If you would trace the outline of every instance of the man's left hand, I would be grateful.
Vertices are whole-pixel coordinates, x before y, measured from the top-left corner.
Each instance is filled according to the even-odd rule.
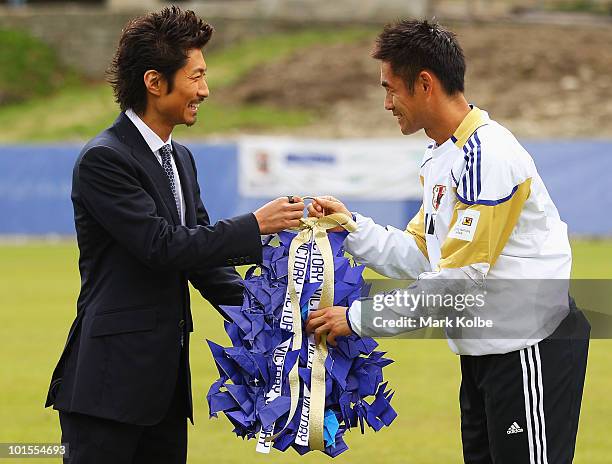
[[[310,334],[314,332],[315,342],[318,346],[322,335],[327,333],[327,343],[336,347],[336,337],[341,336],[347,336],[353,334],[349,326],[346,317],[347,307],[333,306],[310,312],[306,326],[306,331]]]

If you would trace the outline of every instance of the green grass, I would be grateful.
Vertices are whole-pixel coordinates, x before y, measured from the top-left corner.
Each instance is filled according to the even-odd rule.
[[[10,102],[16,102],[47,95],[59,89],[78,82],[76,75],[73,71],[65,69],[60,62],[55,52],[46,44],[22,31],[7,29],[0,29],[0,85],[0,104]]]
[[[19,245],[0,245],[0,363],[2,370],[0,381],[0,442],[59,442],[60,433],[56,412],[43,408],[48,382],[75,313],[75,303],[79,285],[76,244],[71,241],[52,244],[35,242]],[[393,401],[400,416],[391,427],[378,433],[368,432],[363,438],[356,430],[346,435],[351,449],[334,462],[407,463],[432,464],[462,462],[459,429],[458,390],[460,377],[457,357],[451,353],[444,340],[381,340],[381,346],[397,361],[386,369],[386,376],[397,393]],[[208,420],[205,393],[217,375],[204,340],[209,338],[223,344],[227,342],[220,319],[207,303],[194,293],[193,308],[195,324],[191,354],[196,425],[189,428],[189,463],[196,464],[214,461],[219,464],[241,462],[248,459],[255,463],[320,462],[323,458],[316,452],[302,458],[293,452],[283,453],[273,452],[269,457],[254,453],[254,441],[242,441],[231,434],[231,425],[223,418]],[[608,340],[592,340],[576,458],[576,464],[608,464],[612,449],[609,427],[612,407],[609,392],[612,382],[612,343]],[[574,241],[574,278],[612,278],[612,241]]]
[[[592,0],[566,0],[564,1],[546,2],[545,9],[549,11],[572,12],[580,13],[603,14],[612,15],[612,3],[608,2],[600,2]]]
[[[240,130],[253,130],[271,128],[288,128],[306,125],[314,119],[314,114],[307,111],[273,108],[257,105],[227,105],[215,100],[215,89],[232,85],[254,68],[268,62],[279,60],[299,50],[318,44],[346,43],[373,37],[376,31],[366,28],[349,28],[334,30],[310,30],[294,33],[271,35],[250,40],[219,50],[206,53],[211,97],[202,108],[199,122],[190,128],[180,126],[175,133],[178,137],[197,137]],[[113,122],[118,112],[118,108],[115,102],[109,85],[104,83],[87,85],[75,84],[45,98],[36,98],[22,103],[0,106],[0,142],[31,142],[81,140],[89,139]]]
[[[113,100],[112,91],[108,85],[93,85],[76,87],[43,101],[37,100],[18,105],[0,108],[0,142],[34,142],[87,140],[111,125],[117,116],[119,110]],[[311,119],[311,115],[307,112],[277,109],[254,105],[244,106],[222,106],[212,100],[202,107],[200,121],[192,127],[179,126],[174,133],[177,138],[194,138],[212,133],[225,132],[235,129],[253,129],[273,127],[294,127],[307,124]]]
[[[585,279],[612,279],[612,245],[610,241],[602,239],[603,240],[579,241],[573,242],[572,247],[574,253],[573,270],[573,277]]]

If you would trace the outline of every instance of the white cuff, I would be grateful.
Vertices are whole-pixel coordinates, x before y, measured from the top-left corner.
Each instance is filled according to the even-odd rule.
[[[348,317],[351,328],[357,335],[362,336],[361,327],[361,301],[355,300],[352,304],[348,310]]]

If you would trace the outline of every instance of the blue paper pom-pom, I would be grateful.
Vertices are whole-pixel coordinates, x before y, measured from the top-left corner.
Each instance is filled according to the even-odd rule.
[[[288,259],[290,243],[296,235],[290,232],[281,232],[278,237],[280,244],[276,246],[266,243],[263,247],[263,263],[248,270],[244,280],[244,301],[241,307],[222,307],[232,322],[225,322],[225,330],[232,344],[225,348],[208,340],[209,346],[220,376],[210,387],[207,397],[211,418],[222,412],[231,423],[237,436],[244,438],[255,438],[262,428],[274,425],[274,433],[283,430],[274,441],[274,448],[284,451],[292,446],[300,455],[309,452],[310,448],[295,443],[301,414],[302,396],[290,425],[286,423],[290,407],[289,370],[297,362],[300,381],[306,387],[310,387],[310,369],[306,366],[308,343],[305,336],[301,347],[287,353],[281,375],[280,396],[266,404],[266,396],[276,376],[276,365],[271,361],[276,348],[290,339],[293,335],[279,326],[288,283]],[[383,368],[394,361],[384,357],[384,353],[376,350],[377,344],[372,338],[353,336],[338,338],[336,347],[328,346],[328,356],[325,362],[326,376],[324,426],[325,453],[333,458],[348,449],[343,439],[344,432],[359,425],[362,434],[366,425],[376,431],[391,424],[397,415],[390,403],[393,395],[383,378]],[[345,257],[342,246],[346,233],[329,233],[329,239],[334,257],[334,305],[348,306],[366,292],[362,266],[355,266]],[[320,284],[310,284],[306,278],[300,300],[303,327],[308,313],[308,301],[316,292]]]

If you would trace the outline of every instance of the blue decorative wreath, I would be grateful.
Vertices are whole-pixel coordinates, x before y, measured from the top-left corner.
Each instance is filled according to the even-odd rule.
[[[222,308],[232,321],[224,323],[226,332],[231,341],[231,347],[224,347],[207,340],[220,376],[210,387],[207,397],[211,418],[222,412],[233,425],[237,436],[248,439],[255,438],[260,430],[273,426],[275,435],[280,431],[272,446],[283,452],[291,446],[301,455],[311,451],[309,447],[294,443],[299,428],[303,398],[301,393],[296,413],[290,423],[286,424],[290,406],[288,374],[295,361],[299,362],[299,375],[302,386],[310,387],[310,370],[307,366],[308,339],[304,336],[301,349],[287,352],[282,372],[281,395],[266,405],[266,395],[271,387],[277,369],[272,359],[275,348],[292,337],[292,333],[280,328],[279,324],[288,284],[288,264],[289,246],[295,234],[283,231],[279,235],[280,245],[272,246],[270,238],[263,247],[263,263],[248,270],[244,279],[244,302],[242,307],[226,306]],[[338,337],[336,347],[329,346],[325,367],[326,372],[324,426],[325,453],[334,458],[349,448],[343,440],[344,432],[358,425],[364,434],[364,423],[376,431],[391,424],[397,415],[390,403],[393,394],[383,380],[383,367],[393,362],[375,349],[378,345],[373,339],[352,335],[348,337]],[[354,266],[344,255],[342,244],[346,234],[333,232],[328,235],[334,257],[334,305],[347,306],[368,292],[362,274],[364,266]],[[310,283],[306,278],[300,300],[303,327],[308,314],[307,302],[319,287],[321,283]]]

